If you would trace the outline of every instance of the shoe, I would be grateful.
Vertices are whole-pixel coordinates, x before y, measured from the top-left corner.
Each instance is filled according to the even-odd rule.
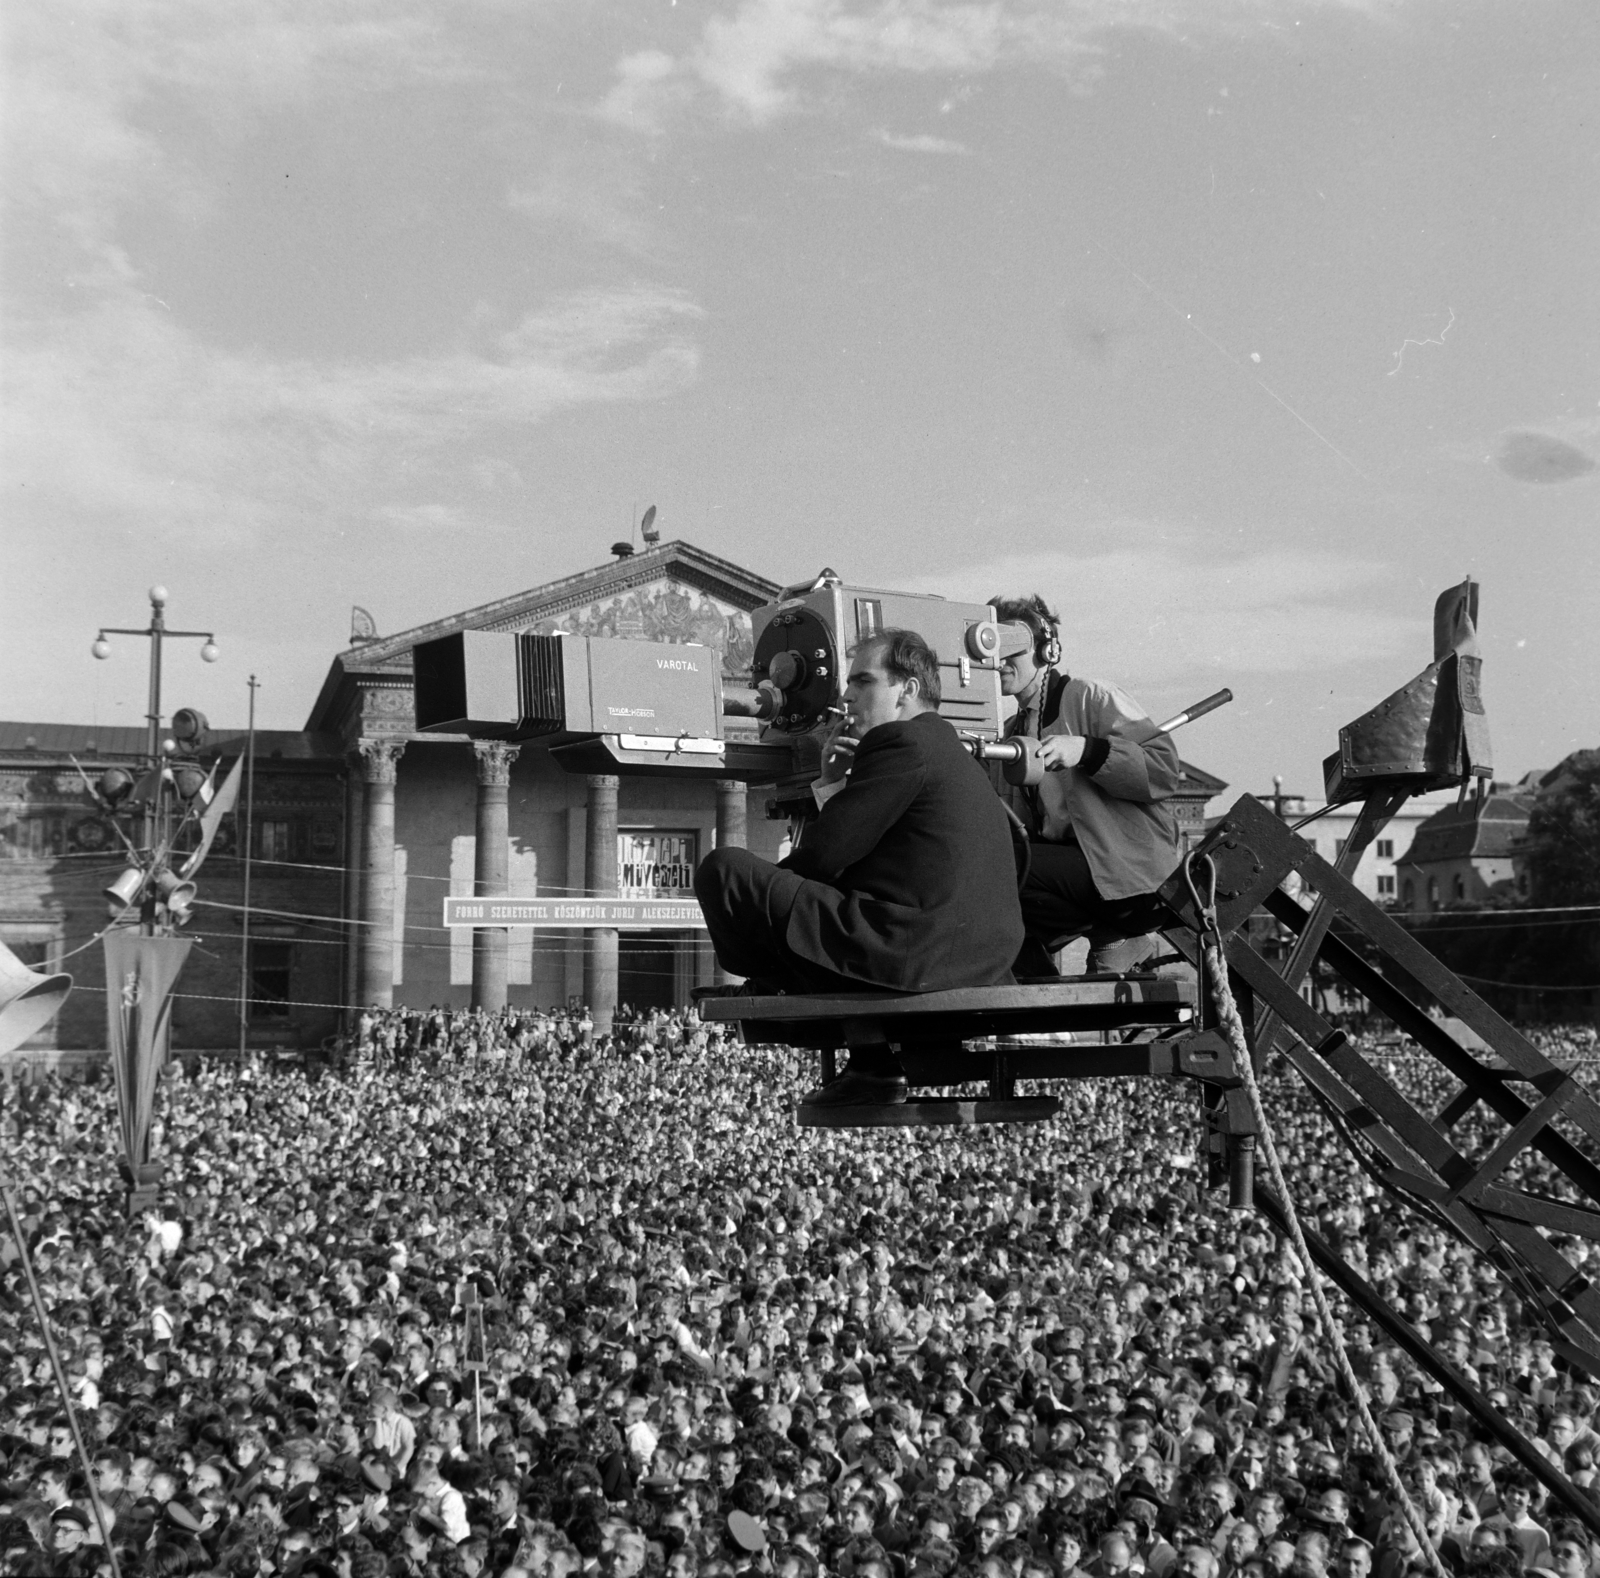
[[[1158,934],[1150,933],[1141,936],[1096,942],[1089,952],[1086,972],[1091,975],[1124,975],[1135,971],[1140,964],[1154,955],[1158,944]]]
[[[1014,976],[1019,980],[1060,980],[1060,973],[1051,954],[1039,940],[1030,937],[1025,940],[1012,968]]]
[[[862,1105],[901,1105],[908,1099],[908,1082],[903,1075],[880,1075],[847,1071],[830,1083],[808,1093],[802,1100],[801,1106],[811,1108]]]

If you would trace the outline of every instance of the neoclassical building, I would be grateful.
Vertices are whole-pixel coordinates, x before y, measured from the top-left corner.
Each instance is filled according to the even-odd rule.
[[[777,595],[777,584],[685,542],[669,542],[397,634],[379,636],[363,614],[347,648],[335,655],[302,731],[257,733],[246,948],[241,806],[205,865],[192,933],[199,942],[179,982],[173,1028],[178,1047],[257,1046],[314,1046],[348,1026],[361,1005],[540,1006],[558,1003],[672,1005],[715,976],[704,932],[450,931],[443,922],[446,896],[685,895],[698,858],[718,843],[744,844],[774,859],[787,826],[766,815],[770,789],[725,780],[571,774],[535,739],[511,745],[416,731],[412,697],[412,653],[417,644],[464,629],[577,633],[703,644],[719,651],[725,675],[747,682],[752,652],[750,612]],[[92,1050],[104,1046],[104,983],[99,945],[86,945],[107,921],[101,890],[120,869],[112,832],[72,764],[75,757],[93,775],[112,762],[133,763],[143,745],[143,730],[0,722],[0,938],[36,969],[69,968],[77,989],[41,1045]],[[1189,766],[1176,810],[1187,832],[1199,834],[1206,801],[1227,786]],[[244,736],[231,730],[213,740],[224,773],[244,747]]]
[[[616,892],[668,896],[686,893],[696,860],[717,843],[735,842],[775,856],[784,826],[765,818],[767,791],[737,782],[579,775],[565,771],[536,739],[513,745],[416,732],[412,701],[412,653],[417,644],[462,630],[555,632],[697,643],[717,649],[728,678],[748,677],[751,655],[750,611],[775,596],[777,585],[687,543],[672,542],[392,636],[365,638],[334,659],[306,729],[336,739],[347,762],[345,824],[351,831],[345,907],[358,942],[346,954],[345,1001],[383,1005],[469,1002],[487,1007],[583,1000],[605,1015],[616,1002],[663,1004],[686,1001],[692,986],[712,980],[714,965],[702,933],[450,932],[442,923],[446,895],[505,894],[526,897]]]

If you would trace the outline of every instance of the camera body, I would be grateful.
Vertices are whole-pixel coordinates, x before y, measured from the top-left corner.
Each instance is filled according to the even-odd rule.
[[[940,658],[942,690],[940,714],[961,731],[996,738],[1002,727],[999,665],[1007,651],[1017,651],[1012,627],[998,626],[990,605],[954,602],[935,596],[848,585],[827,569],[813,581],[785,589],[776,602],[753,611],[754,679],[772,684],[783,699],[768,731],[780,735],[806,734],[827,724],[829,707],[839,705],[848,673],[848,651],[861,641],[890,628],[907,628],[919,633]]]

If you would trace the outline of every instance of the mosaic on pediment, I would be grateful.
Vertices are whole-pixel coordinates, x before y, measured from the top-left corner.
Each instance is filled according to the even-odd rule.
[[[665,578],[546,617],[525,628],[542,635],[562,631],[581,635],[704,645],[718,650],[724,677],[747,677],[753,660],[753,635],[749,613],[699,590]]]
[[[360,733],[364,736],[410,735],[414,728],[414,705],[409,685],[404,688],[382,685],[362,686]]]

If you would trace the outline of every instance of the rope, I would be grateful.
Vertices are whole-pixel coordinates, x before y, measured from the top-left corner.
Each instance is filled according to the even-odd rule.
[[[0,1181],[0,1195],[34,1308],[62,1406],[66,1415],[76,1454],[83,1472],[102,1547],[109,1561],[112,1578],[122,1578],[116,1550],[112,1543],[109,1523],[73,1402],[70,1388],[51,1329],[46,1309],[33,1267],[31,1256],[9,1183]]]
[[[1184,872],[1200,918],[1199,932],[1213,1001],[1220,1022],[1229,1040],[1257,1127],[1260,1147],[1283,1209],[1295,1253],[1310,1290],[1316,1310],[1333,1350],[1336,1364],[1359,1417],[1362,1429],[1383,1469],[1391,1489],[1436,1578],[1451,1578],[1428,1533],[1426,1522],[1403,1484],[1399,1467],[1383,1439],[1352,1366],[1322,1278],[1313,1261],[1280,1160],[1259,1087],[1241,1016],[1232,992],[1216,914],[1216,870],[1208,854],[1190,854]],[[1207,898],[1202,902],[1194,877],[1194,867],[1202,860],[1209,871]]]

